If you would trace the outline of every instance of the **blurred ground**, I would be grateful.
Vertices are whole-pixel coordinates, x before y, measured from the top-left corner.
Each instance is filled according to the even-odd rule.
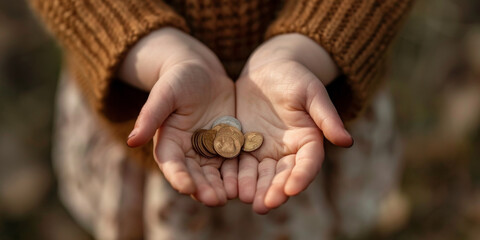
[[[389,74],[389,84],[394,92],[398,127],[402,136],[404,149],[404,170],[400,180],[400,190],[392,193],[382,206],[378,229],[361,239],[480,239],[480,14],[480,0],[418,0],[393,48]],[[24,1],[0,0],[0,239],[90,239],[89,235],[77,226],[59,202],[56,192],[56,181],[53,175],[50,159],[52,120],[54,95],[60,62],[59,50],[31,15]]]

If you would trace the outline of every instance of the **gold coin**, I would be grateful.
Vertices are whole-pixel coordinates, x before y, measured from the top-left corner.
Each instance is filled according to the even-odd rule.
[[[217,136],[214,142],[214,148],[217,153],[221,156],[227,158],[232,158],[238,155],[234,140],[231,136],[225,136]]]
[[[214,150],[221,156],[227,158],[233,158],[237,156],[240,152],[244,141],[244,137],[240,131],[234,127],[228,125],[220,128],[217,132],[214,142]]]
[[[214,156],[217,154],[214,148],[214,142],[216,135],[217,131],[213,130],[208,130],[204,132],[203,137],[203,141],[202,141],[205,148],[208,152],[209,154]]]
[[[244,135],[245,141],[245,142],[243,146],[243,151],[247,152],[251,152],[256,150],[261,146],[263,142],[263,138],[262,134],[254,132],[249,132]]]

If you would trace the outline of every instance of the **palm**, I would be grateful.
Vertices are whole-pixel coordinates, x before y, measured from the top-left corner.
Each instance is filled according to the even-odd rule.
[[[297,194],[306,188],[319,170],[323,157],[323,135],[317,124],[309,114],[312,95],[326,93],[320,81],[315,81],[308,70],[295,64],[286,64],[282,66],[277,66],[273,69],[269,65],[244,74],[237,82],[237,116],[243,124],[245,131],[256,131],[264,134],[264,144],[258,151],[240,155],[239,190],[240,197],[243,201],[252,202],[256,212],[265,213],[272,208],[277,207],[286,201],[288,197]]]
[[[271,105],[275,104],[264,98],[256,105],[243,108],[239,106],[238,114],[244,124],[244,127],[250,131],[261,131],[266,139],[261,149],[250,154],[260,161],[264,159],[273,159],[278,160],[291,155],[295,155],[302,146],[311,141],[322,140],[321,132],[310,117],[307,112],[300,110],[294,110],[282,107],[274,108]],[[251,99],[255,98],[248,93],[242,97],[250,97]],[[247,119],[241,117],[246,115]],[[253,119],[251,116],[255,116]]]

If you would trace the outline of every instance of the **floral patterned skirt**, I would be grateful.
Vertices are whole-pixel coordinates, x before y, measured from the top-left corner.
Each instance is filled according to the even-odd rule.
[[[105,130],[101,128],[68,74],[64,74],[58,87],[56,125],[55,127],[53,160],[58,179],[60,197],[75,219],[95,237],[99,239],[316,239],[330,239],[337,235],[350,236],[357,236],[370,230],[377,224],[380,204],[388,193],[396,188],[399,170],[400,148],[394,125],[393,111],[389,93],[386,89],[380,90],[362,117],[347,126],[355,139],[355,145],[349,149],[339,148],[326,144],[326,159],[321,172],[307,190],[296,196],[289,199],[287,203],[263,216],[255,214],[249,205],[236,200],[229,201],[226,206],[213,208],[205,206],[173,190],[159,171],[144,169],[126,155],[123,146],[112,140]]]

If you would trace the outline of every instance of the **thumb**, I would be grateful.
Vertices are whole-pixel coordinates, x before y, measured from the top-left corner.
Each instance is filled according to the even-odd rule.
[[[315,123],[322,131],[326,139],[335,145],[343,147],[351,147],[353,144],[353,139],[344,126],[343,123],[338,114],[335,107],[331,101],[325,88],[319,79],[315,79],[311,85],[307,90],[307,101],[306,108]]]
[[[150,92],[149,96],[140,113],[136,121],[135,126],[128,138],[127,145],[131,147],[137,147],[145,144],[152,139],[157,130],[174,110],[174,95],[166,80],[159,79]]]

